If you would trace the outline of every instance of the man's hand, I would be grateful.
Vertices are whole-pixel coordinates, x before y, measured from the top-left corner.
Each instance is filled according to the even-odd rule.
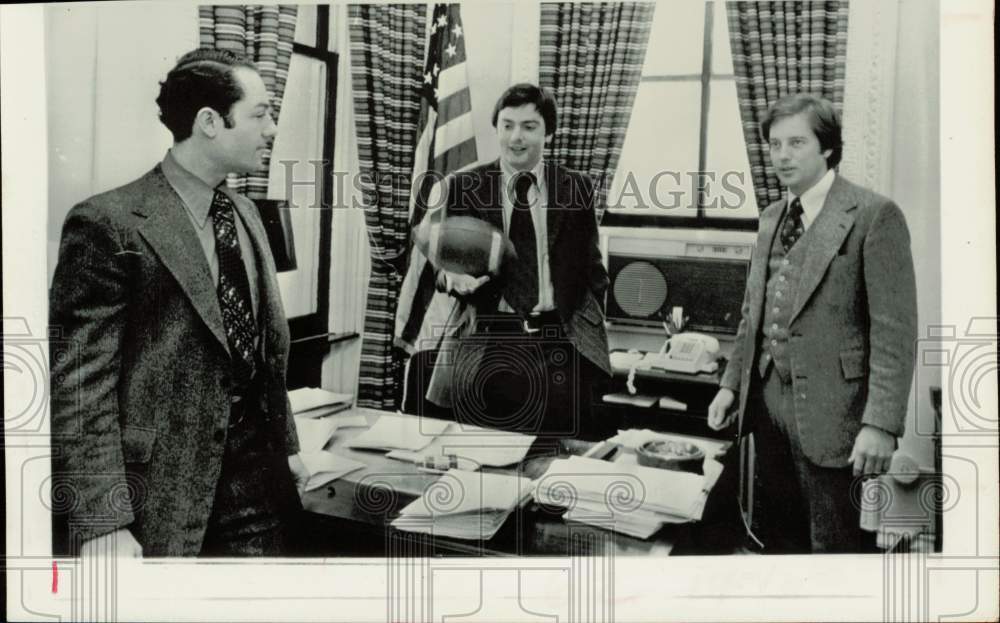
[[[458,273],[452,273],[444,270],[446,285],[446,292],[460,298],[468,296],[474,293],[480,287],[490,280],[490,275],[484,275],[477,278],[469,275]]]
[[[301,492],[303,491],[311,475],[298,454],[288,456],[288,461],[291,472],[294,478],[297,489]]]
[[[717,431],[722,429],[728,427],[736,416],[735,412],[727,414],[735,399],[735,395],[733,391],[727,388],[720,388],[708,409],[708,424],[710,428]]]
[[[896,438],[888,432],[870,425],[864,425],[856,438],[849,461],[853,466],[853,476],[866,475],[878,475],[888,471],[896,444]]]
[[[142,558],[142,548],[127,528],[121,528],[116,531],[99,536],[84,542],[81,548],[80,558],[98,558],[114,556],[120,558]]]

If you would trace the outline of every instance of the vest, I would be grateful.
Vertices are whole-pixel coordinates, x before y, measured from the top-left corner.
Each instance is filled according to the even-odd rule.
[[[783,382],[791,383],[790,360],[788,349],[792,308],[796,298],[801,274],[813,236],[811,228],[806,231],[786,255],[782,245],[780,233],[784,222],[783,218],[773,239],[768,262],[768,271],[761,334],[761,343],[758,352],[757,369],[760,377],[764,378],[770,366],[774,365],[776,371]]]

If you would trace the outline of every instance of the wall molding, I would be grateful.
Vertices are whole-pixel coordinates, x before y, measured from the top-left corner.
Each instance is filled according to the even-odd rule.
[[[840,172],[853,181],[882,194],[890,194],[892,187],[893,121],[899,12],[898,0],[874,2],[850,2],[845,78],[845,94],[843,112],[843,135],[845,146]]]

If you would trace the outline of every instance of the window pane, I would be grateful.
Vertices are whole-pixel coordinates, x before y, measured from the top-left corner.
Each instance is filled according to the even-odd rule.
[[[327,131],[324,117],[325,105],[326,65],[320,61],[297,54],[292,54],[276,137],[272,151],[268,196],[272,199],[288,200],[287,216],[295,246],[298,269],[277,274],[287,317],[294,317],[314,312],[317,308],[316,300],[318,269],[319,206],[322,201],[322,180],[311,161],[321,160],[324,135]],[[292,161],[292,177],[296,183],[288,196],[285,161]]]
[[[293,42],[314,47],[316,43],[317,19],[317,5],[298,5],[296,28]]]
[[[712,73],[718,75],[732,75],[734,71],[733,66],[732,53],[726,12],[725,7],[725,2],[718,0],[714,2],[713,15],[713,26]]]
[[[696,216],[693,209],[692,176],[698,169],[700,98],[701,85],[698,81],[654,82],[641,84],[637,94],[618,169],[608,200],[609,208],[614,208],[616,212],[660,216]]]
[[[704,28],[704,2],[700,0],[682,0],[673,2],[658,2],[655,10],[642,75],[649,76],[701,74]]]
[[[739,111],[735,83],[732,79],[712,80],[709,106],[706,163],[706,174],[715,181],[711,185],[713,192],[708,193],[705,215],[712,217],[756,218],[758,214],[743,131]],[[714,202],[715,208],[710,207]]]

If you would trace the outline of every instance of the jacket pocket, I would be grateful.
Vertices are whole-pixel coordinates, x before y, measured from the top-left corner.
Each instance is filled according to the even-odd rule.
[[[866,370],[867,364],[865,354],[863,350],[852,350],[850,351],[844,351],[840,353],[840,357],[842,370],[845,380],[850,380],[864,377],[868,371]]]
[[[122,433],[123,455],[124,461],[128,463],[145,463],[149,461],[151,456],[156,436],[156,429],[133,426],[125,426]]]

